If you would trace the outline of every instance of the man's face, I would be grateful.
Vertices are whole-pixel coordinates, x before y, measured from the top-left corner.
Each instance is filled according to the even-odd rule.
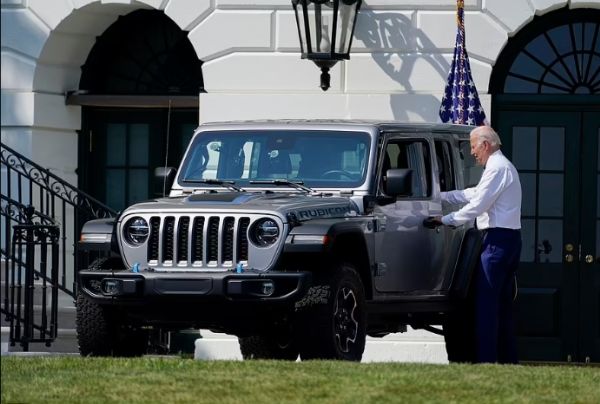
[[[472,156],[476,159],[476,162],[483,167],[486,163],[491,153],[491,148],[490,144],[486,141],[480,140],[478,136],[471,136],[470,139],[471,152]]]

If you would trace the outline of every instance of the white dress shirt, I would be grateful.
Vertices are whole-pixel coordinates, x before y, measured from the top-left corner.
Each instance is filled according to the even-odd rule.
[[[481,178],[477,186],[472,188],[441,193],[442,201],[454,204],[467,203],[459,210],[442,217],[442,221],[445,225],[458,226],[471,221],[477,218],[477,227],[480,229],[497,228],[521,229],[521,205],[522,195],[521,186],[517,170],[511,162],[498,150],[489,156]]]

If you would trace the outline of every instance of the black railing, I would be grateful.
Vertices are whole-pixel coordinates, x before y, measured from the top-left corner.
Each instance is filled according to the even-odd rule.
[[[78,189],[64,180],[2,143],[0,153],[2,193],[0,214],[2,218],[2,231],[1,254],[6,266],[10,264],[23,268],[26,264],[23,256],[12,252],[11,245],[15,225],[27,224],[23,213],[26,206],[32,206],[39,217],[54,223],[41,223],[45,225],[54,224],[59,225],[60,237],[58,244],[59,253],[58,260],[58,288],[69,295],[74,296],[79,255],[77,249],[77,243],[81,227],[86,221],[97,218],[106,218],[116,216],[116,211]],[[35,269],[36,276],[41,276],[39,269]]]
[[[10,328],[9,341],[12,347],[18,342],[22,347],[24,351],[29,351],[29,343],[42,342],[48,346],[57,338],[58,324],[58,286],[59,244],[60,231],[58,226],[52,224],[52,219],[36,212],[32,206],[22,209],[17,209],[19,218],[24,220],[25,224],[14,225],[11,244],[11,257],[25,257],[25,263],[13,259],[5,263],[4,280],[4,299],[2,307],[2,313],[6,318]]]

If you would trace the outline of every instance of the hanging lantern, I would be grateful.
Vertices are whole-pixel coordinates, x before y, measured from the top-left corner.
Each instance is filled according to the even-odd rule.
[[[321,87],[325,92],[330,86],[329,70],[340,60],[348,60],[356,21],[362,0],[291,0],[295,13],[302,54],[302,58],[312,60],[321,70]]]

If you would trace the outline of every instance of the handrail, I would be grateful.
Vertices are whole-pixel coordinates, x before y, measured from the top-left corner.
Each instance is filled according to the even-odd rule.
[[[88,194],[75,187],[8,146],[0,142],[0,160],[2,164],[19,173],[28,179],[32,180],[40,186],[50,191],[58,197],[68,203],[79,208],[86,209],[94,218],[106,218],[116,216],[117,212]]]
[[[34,214],[42,224],[59,226],[60,232],[59,248],[60,254],[59,288],[74,297],[76,273],[80,266],[78,248],[79,233],[84,222],[92,219],[113,217],[118,214],[115,210],[77,188],[8,146],[0,142],[0,154],[2,190],[0,212],[3,221],[2,256],[20,265],[25,260],[11,254],[10,242],[13,232],[12,225],[25,223],[24,218],[25,207],[32,207]]]

